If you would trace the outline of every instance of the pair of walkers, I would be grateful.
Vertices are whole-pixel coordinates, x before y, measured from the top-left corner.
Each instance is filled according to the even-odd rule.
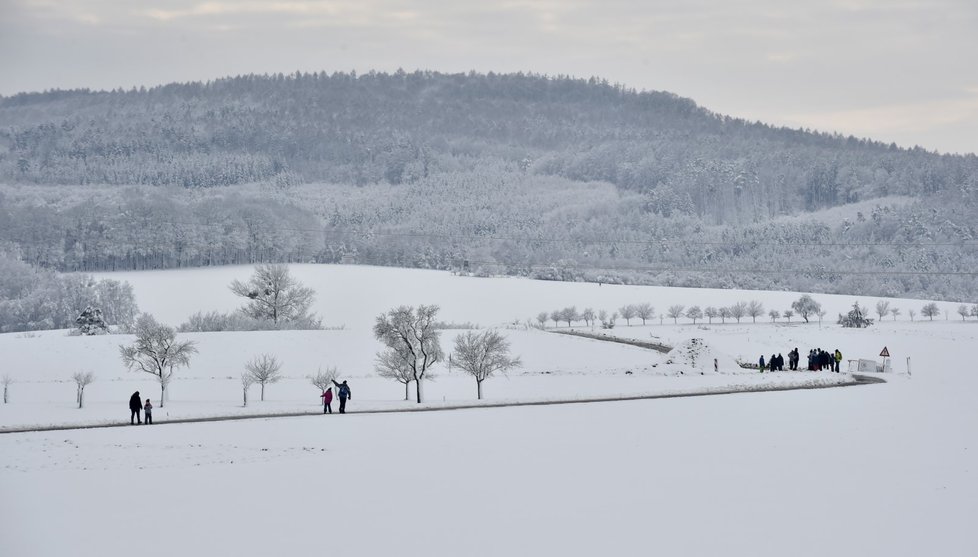
[[[347,400],[352,400],[352,393],[350,388],[345,380],[341,383],[339,383],[334,380],[332,381],[337,388],[337,395],[340,401],[339,409],[339,413],[345,413],[345,409]],[[320,397],[323,399],[323,414],[332,413],[331,403],[333,399],[333,395],[332,388],[327,388]]]
[[[146,399],[145,404],[143,404],[139,392],[135,391],[131,397],[129,402],[129,406],[131,413],[131,425],[139,424],[142,425],[143,421],[141,418],[140,413],[142,410],[146,425],[147,424],[152,424],[152,412],[153,406],[149,398]]]

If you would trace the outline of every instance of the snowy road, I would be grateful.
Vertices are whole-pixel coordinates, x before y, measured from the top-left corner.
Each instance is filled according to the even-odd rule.
[[[712,389],[707,391],[573,399],[512,402],[479,402],[468,404],[461,404],[392,408],[381,408],[361,410],[350,410],[347,414],[379,414],[447,411],[526,406],[544,406],[574,404],[607,403],[642,400],[681,398],[767,392],[823,389],[877,384],[887,382],[881,377],[853,374],[852,380],[838,383],[779,384],[753,385],[724,389]],[[215,416],[157,421],[153,425],[179,424],[311,416],[320,416],[321,412],[289,412],[243,415]],[[85,429],[118,428],[129,427],[132,424],[118,423],[98,423],[0,429],[0,434],[80,430]]]

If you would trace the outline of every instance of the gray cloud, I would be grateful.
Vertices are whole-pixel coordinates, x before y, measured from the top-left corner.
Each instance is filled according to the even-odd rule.
[[[550,74],[596,75],[637,88],[674,91],[716,111],[777,124],[825,129],[950,152],[978,152],[978,115],[974,109],[976,80],[970,68],[978,51],[978,4],[969,0],[904,1],[898,0],[661,0],[657,1],[505,0],[494,2],[379,0],[241,0],[133,2],[129,0],[0,0],[0,52],[0,94],[57,87],[105,88],[213,78],[242,73],[425,68],[446,71],[531,71]]]

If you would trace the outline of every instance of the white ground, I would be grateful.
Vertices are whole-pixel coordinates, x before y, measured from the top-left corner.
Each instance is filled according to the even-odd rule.
[[[746,359],[799,347],[840,348],[847,357],[873,358],[885,344],[894,356],[896,372],[904,372],[910,356],[913,375],[891,374],[887,384],[837,389],[544,407],[481,409],[418,414],[352,415],[44,433],[0,435],[0,540],[9,555],[243,555],[347,553],[361,555],[595,555],[976,555],[978,547],[972,528],[978,513],[977,374],[972,360],[978,325],[944,320],[931,323],[887,322],[863,331],[845,331],[829,325],[619,326],[613,334],[678,343],[695,335],[725,354]],[[320,308],[328,323],[346,323],[346,331],[199,335],[201,354],[174,389],[170,407],[234,407],[240,393],[225,376],[237,375],[249,349],[279,351],[293,380],[270,386],[265,408],[313,404],[317,393],[298,378],[320,365],[339,365],[350,373],[356,404],[400,404],[401,386],[368,378],[371,340],[364,332],[375,314],[394,304],[441,303],[445,320],[493,325],[568,305],[612,309],[624,303],[732,303],[742,296],[723,292],[457,278],[435,272],[333,268],[334,278],[315,285],[326,294]],[[0,335],[3,356],[18,362],[11,404],[0,408],[0,424],[77,420],[71,414],[106,419],[124,407],[133,383],[118,367],[112,347],[120,337],[81,339],[54,332],[31,338]],[[530,331],[507,331],[531,373],[487,383],[489,399],[704,388],[721,381],[757,381],[758,375],[662,377],[644,366],[654,352]],[[173,323],[199,308],[226,309],[236,305],[220,291],[232,277],[248,274],[241,269],[130,274],[144,308]],[[76,369],[94,368],[101,380],[90,387],[88,409],[71,410],[74,386],[49,382]],[[442,377],[426,389],[431,399],[471,399],[474,385],[442,369]],[[749,293],[743,295],[785,308],[797,293]],[[852,297],[817,296],[833,315],[851,304]],[[195,306],[174,294],[184,292],[211,305]],[[139,389],[157,396],[151,381]],[[302,267],[307,281],[318,269]]]

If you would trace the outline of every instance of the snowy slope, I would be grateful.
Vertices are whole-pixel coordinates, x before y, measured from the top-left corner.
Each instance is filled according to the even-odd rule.
[[[837,389],[547,407],[480,409],[422,414],[322,416],[102,430],[0,435],[0,536],[9,555],[115,555],[133,551],[149,556],[232,554],[238,556],[343,552],[360,555],[671,555],[822,556],[826,555],[967,556],[978,554],[972,523],[978,514],[977,374],[972,363],[978,323],[940,320],[933,322],[888,321],[858,332],[827,324],[619,325],[611,334],[677,345],[701,337],[715,352],[746,359],[800,347],[840,348],[847,358],[873,358],[887,345],[895,364],[886,384]],[[373,315],[398,303],[442,303],[444,319],[492,325],[571,304],[609,309],[633,302],[718,304],[756,298],[773,307],[786,307],[798,294],[704,291],[452,277],[444,272],[297,266],[298,271],[329,276],[330,289],[320,283],[320,309],[328,323],[346,323],[345,331],[187,334],[201,343],[201,354],[173,387],[172,412],[229,411],[240,404],[235,378],[252,350],[280,352],[289,380],[270,386],[265,408],[315,408],[316,391],[301,378],[320,365],[339,365],[354,385],[354,404],[403,404],[401,385],[369,378],[369,363],[377,346],[368,333]],[[78,338],[52,332],[30,337],[0,334],[0,349],[15,373],[34,377],[12,385],[12,403],[0,409],[0,423],[68,420],[88,412],[96,419],[118,416],[134,386],[155,395],[154,384],[122,371],[113,347],[125,337]],[[710,387],[716,381],[756,381],[759,375],[660,376],[652,366],[666,356],[624,345],[523,330],[506,330],[528,369],[486,384],[490,400]],[[238,303],[222,292],[230,278],[247,276],[245,268],[128,274],[144,308],[173,323],[199,309],[230,309]],[[439,369],[441,377],[426,389],[433,402],[475,398],[470,380]],[[84,411],[73,410],[74,385],[53,382],[77,369],[93,368],[99,375]],[[833,316],[854,299],[817,296]],[[764,379],[816,375],[785,372]],[[897,300],[904,309],[921,304]]]

